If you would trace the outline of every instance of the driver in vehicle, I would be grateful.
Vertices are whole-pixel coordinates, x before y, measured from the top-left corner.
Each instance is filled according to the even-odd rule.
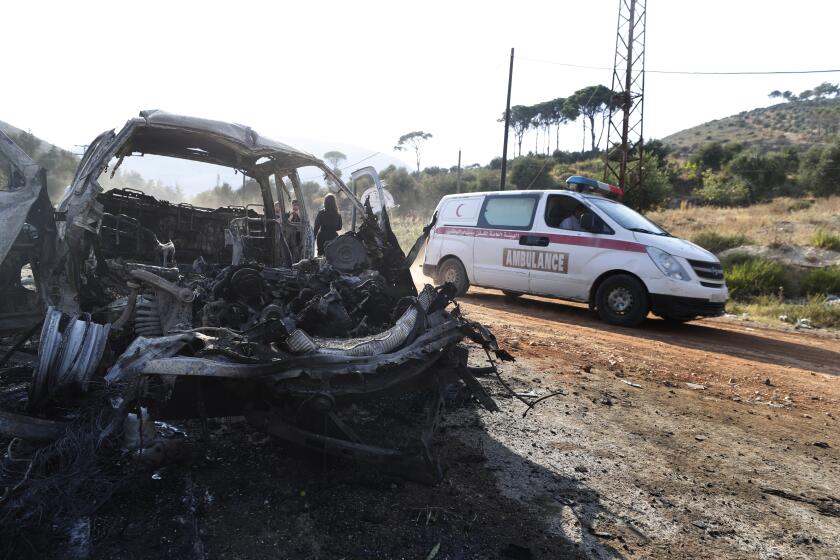
[[[574,208],[573,212],[560,222],[558,228],[575,231],[585,231],[581,226],[581,217],[587,212],[587,208],[580,204],[579,204]]]

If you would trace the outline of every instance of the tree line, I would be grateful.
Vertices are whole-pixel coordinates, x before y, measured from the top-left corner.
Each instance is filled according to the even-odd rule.
[[[590,136],[590,150],[599,149],[608,115],[612,109],[618,106],[618,98],[611,89],[601,85],[592,85],[578,90],[568,97],[561,97],[531,105],[516,105],[510,108],[510,126],[516,140],[516,151],[513,156],[522,155],[522,145],[525,135],[530,131],[536,132],[534,153],[551,154],[551,132],[553,126],[555,133],[555,150],[559,150],[559,131],[561,126],[581,119],[583,134],[583,152],[586,143],[587,123]],[[596,121],[600,116],[600,133],[596,136]],[[505,122],[505,114],[501,115],[499,122]],[[540,143],[540,133],[542,133],[543,145],[541,150]]]
[[[780,98],[790,102],[796,102],[820,99],[833,98],[840,96],[840,85],[824,82],[819,85],[811,89],[807,89],[797,95],[793,94],[790,90],[783,91],[775,90],[767,95],[771,98]]]

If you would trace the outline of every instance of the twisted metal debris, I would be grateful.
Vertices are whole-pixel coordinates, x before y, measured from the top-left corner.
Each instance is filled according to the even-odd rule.
[[[11,188],[0,194],[0,286],[0,337],[5,336],[12,368],[1,369],[0,442],[7,448],[0,469],[0,520],[6,532],[44,521],[45,505],[59,496],[87,497],[55,509],[54,515],[80,516],[106,499],[115,480],[104,474],[102,458],[127,454],[162,462],[176,453],[180,441],[162,437],[156,422],[197,419],[206,444],[208,418],[242,416],[255,428],[303,447],[375,464],[409,478],[434,483],[442,474],[431,447],[448,386],[463,384],[479,403],[492,410],[496,406],[467,365],[466,338],[502,360],[510,359],[487,329],[461,315],[452,285],[415,287],[409,270],[434,221],[405,256],[392,232],[387,211],[362,202],[321,160],[261,136],[247,127],[150,111],[128,122],[120,132],[104,132],[89,145],[72,184],[54,212],[46,196],[46,175],[0,132],[0,153],[11,169]],[[96,179],[136,152],[201,161],[235,168],[260,183],[263,212],[250,208],[205,209],[167,203],[126,188],[103,192]],[[293,198],[304,201],[298,167],[316,166],[349,202],[355,227],[329,244],[325,257],[314,257],[312,233],[305,204],[300,222],[291,222],[284,208]],[[421,400],[425,412],[417,419],[418,432],[400,441],[357,419],[356,409],[407,396]],[[41,325],[35,360],[18,352]],[[31,286],[22,284],[21,270],[32,269]],[[372,169],[354,175],[369,175],[382,193],[379,178]]]

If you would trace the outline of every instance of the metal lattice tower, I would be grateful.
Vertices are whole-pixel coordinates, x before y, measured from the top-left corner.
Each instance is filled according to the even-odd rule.
[[[619,9],[614,66],[611,89],[614,93],[614,102],[611,108],[607,136],[607,149],[605,171],[605,181],[619,186],[627,193],[633,190],[642,188],[644,79],[646,0],[619,0]]]

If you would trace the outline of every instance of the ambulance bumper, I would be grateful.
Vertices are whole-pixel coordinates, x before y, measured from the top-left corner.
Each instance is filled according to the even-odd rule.
[[[652,312],[660,316],[678,318],[710,317],[723,316],[726,302],[717,302],[702,298],[694,298],[661,294],[650,294],[650,302]]]

